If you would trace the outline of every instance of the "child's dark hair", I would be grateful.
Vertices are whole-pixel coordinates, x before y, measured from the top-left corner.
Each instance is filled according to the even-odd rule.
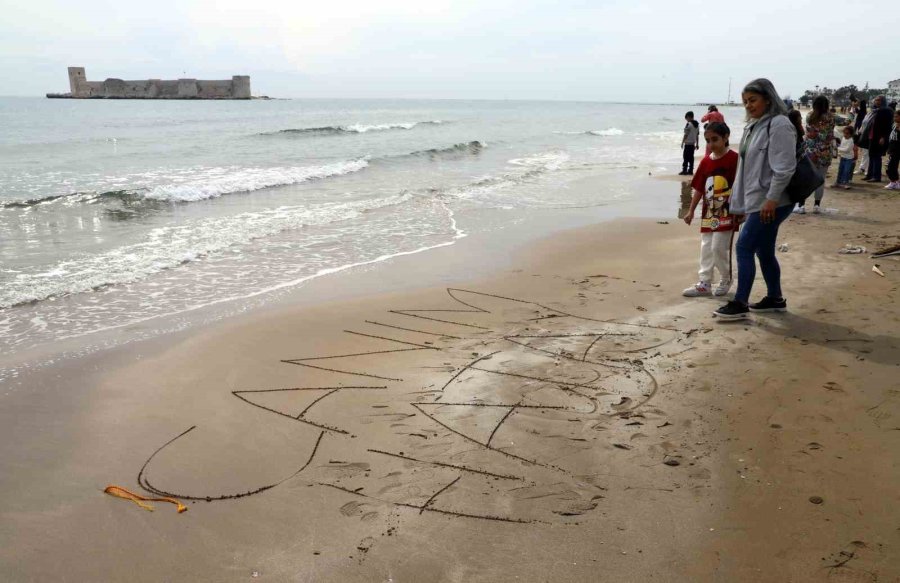
[[[723,122],[712,122],[705,127],[705,132],[711,132],[719,136],[725,140],[725,145],[728,146],[729,144],[730,128]]]
[[[692,118],[694,117],[694,113],[693,111],[689,111],[685,113],[685,118],[689,118],[688,117]]]

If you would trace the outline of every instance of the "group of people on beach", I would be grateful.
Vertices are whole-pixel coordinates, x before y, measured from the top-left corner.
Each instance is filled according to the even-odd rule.
[[[835,133],[837,121],[826,96],[815,98],[804,129],[801,113],[785,104],[769,79],[756,79],[745,86],[742,93],[747,123],[737,153],[729,148],[730,129],[714,105],[702,119],[706,153],[694,173],[694,151],[699,147],[700,127],[692,112],[687,112],[682,145],[684,155],[681,175],[691,175],[692,200],[683,218],[688,225],[692,224],[697,208],[701,207],[701,243],[699,281],[682,292],[686,297],[727,296],[733,284],[731,261],[733,245],[737,259],[737,288],[733,299],[713,312],[721,320],[743,319],[751,312],[786,311],[787,303],[782,294],[780,266],[776,256],[776,242],[779,227],[793,212],[805,213],[805,199],[796,204],[786,192],[800,160],[807,157],[823,180],[814,193],[814,212],[819,212],[824,193],[824,177],[833,159],[840,157],[838,175],[833,186],[848,188],[857,159],[864,166],[865,182],[881,182],[882,156],[890,154],[887,170],[890,190],[900,190],[900,114],[881,95],[874,100],[872,111],[867,112],[865,102],[857,103],[854,117],[844,120],[839,135]],[[758,260],[767,288],[766,295],[757,302],[749,302]],[[713,287],[715,271],[720,281]]]
[[[867,111],[867,102],[854,100],[845,119],[837,117],[826,96],[820,95],[812,101],[812,109],[806,117],[806,128],[804,132],[800,113],[794,109],[789,112],[789,118],[803,139],[798,139],[798,144],[824,176],[835,157],[839,162],[837,176],[832,186],[849,190],[857,162],[859,166],[858,173],[864,175],[863,182],[880,183],[882,179],[883,156],[888,155],[887,173],[889,181],[885,188],[889,190],[900,190],[900,177],[897,172],[900,161],[900,136],[897,129],[900,125],[900,115],[897,111],[895,102],[889,104],[883,94],[873,100],[873,108]],[[824,184],[815,191],[813,212],[819,212],[824,190]],[[806,212],[804,204],[799,204],[795,211],[802,214]],[[835,129],[840,121],[840,129]]]

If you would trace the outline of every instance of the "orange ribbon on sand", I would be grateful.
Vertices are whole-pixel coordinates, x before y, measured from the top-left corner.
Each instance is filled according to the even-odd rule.
[[[118,486],[110,485],[105,488],[104,493],[114,496],[132,501],[139,506],[149,511],[155,510],[152,505],[144,503],[152,501],[161,502],[167,502],[177,505],[177,513],[182,513],[188,510],[188,507],[183,504],[179,501],[175,499],[166,497],[145,497]]]

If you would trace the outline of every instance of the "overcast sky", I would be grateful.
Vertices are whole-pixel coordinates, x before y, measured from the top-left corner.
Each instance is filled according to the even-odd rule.
[[[649,0],[635,2],[598,0],[214,0],[0,0],[0,95],[34,95],[68,90],[67,65],[85,66],[89,80],[196,77],[209,79],[249,73],[254,94],[288,97],[351,97],[545,99],[657,102],[724,101],[730,76],[734,79],[734,98],[744,82],[759,76],[770,76],[781,93],[797,96],[813,85],[871,84],[879,87],[900,76],[900,12],[888,2],[875,14],[843,0],[759,0],[749,3],[717,3],[695,0]]]

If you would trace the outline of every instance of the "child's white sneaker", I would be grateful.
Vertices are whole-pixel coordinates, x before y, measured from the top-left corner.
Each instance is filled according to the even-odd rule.
[[[698,283],[688,288],[683,291],[683,296],[688,297],[694,297],[707,296],[711,295],[711,287],[709,283],[705,282],[698,282]]]
[[[813,208],[813,214],[819,214],[821,211],[820,207],[817,203]]]
[[[723,296],[727,294],[730,290],[732,283],[730,280],[723,280],[718,284],[713,292],[713,296]]]
[[[885,186],[885,189],[890,190],[900,190],[900,182],[890,182],[889,184]]]
[[[793,211],[794,213],[799,214],[806,214],[806,211],[804,206],[797,206]]]

